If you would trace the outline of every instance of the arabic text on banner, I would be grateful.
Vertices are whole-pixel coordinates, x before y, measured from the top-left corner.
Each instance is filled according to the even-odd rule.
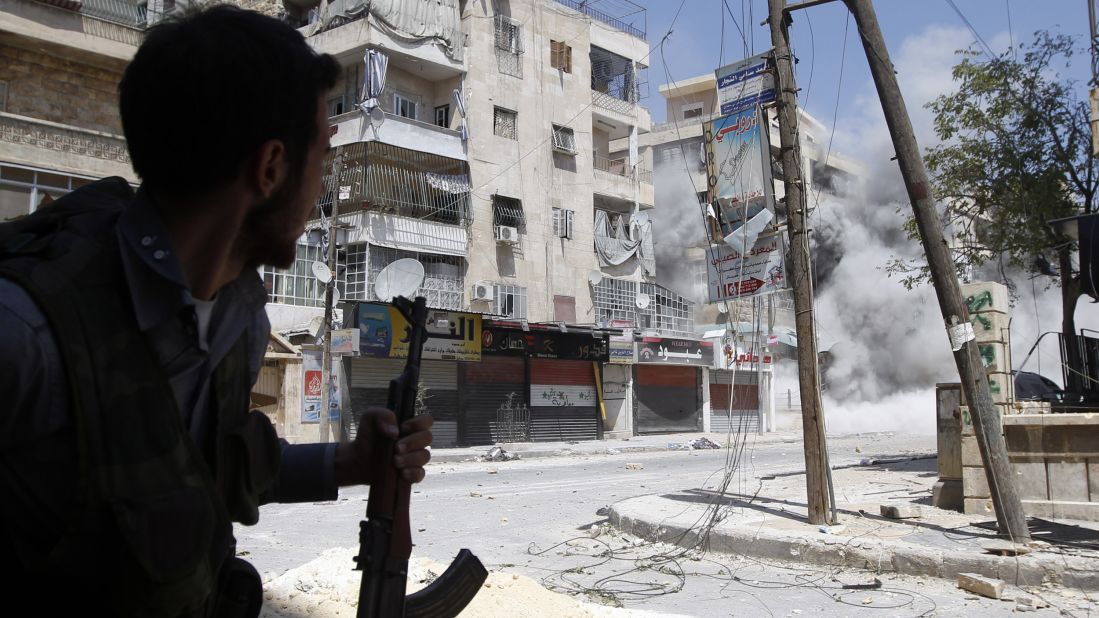
[[[719,206],[722,223],[722,236],[727,235],[764,210],[774,211],[774,187],[770,159],[769,134],[760,123],[762,111],[757,107],[752,107],[705,123],[704,133],[707,152],[707,165],[709,200]]]
[[[481,357],[481,316],[477,314],[437,310],[430,310],[427,323],[427,336],[423,349],[423,359],[434,360],[479,361]],[[359,355],[383,358],[408,358],[407,330],[409,325],[402,315],[391,305],[378,303],[360,303],[358,308],[357,323],[360,334]]]
[[[707,260],[708,295],[710,302],[718,302],[772,292],[788,288],[784,258],[785,252],[785,239],[779,232],[765,236],[760,236],[747,256],[742,256],[740,252],[725,245],[714,245]]]

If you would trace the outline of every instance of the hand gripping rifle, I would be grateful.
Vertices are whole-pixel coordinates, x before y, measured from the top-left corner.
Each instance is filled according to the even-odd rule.
[[[409,520],[410,484],[401,479],[393,462],[394,442],[390,441],[377,451],[373,465],[385,471],[381,478],[370,486],[366,519],[360,522],[360,546],[356,569],[362,570],[357,617],[362,618],[450,618],[457,615],[474,597],[487,577],[488,572],[476,556],[467,549],[462,549],[447,570],[427,587],[406,597],[407,567],[412,545]],[[423,297],[416,298],[414,302],[402,297],[394,297],[393,304],[409,323],[407,335],[409,346],[408,359],[401,375],[389,383],[388,406],[396,415],[399,425],[414,416],[423,344],[426,338],[427,303]]]

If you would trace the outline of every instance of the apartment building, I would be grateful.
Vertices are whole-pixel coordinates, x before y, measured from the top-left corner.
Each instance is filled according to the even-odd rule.
[[[9,0],[0,7],[0,220],[23,216],[76,188],[106,176],[120,176],[132,182],[137,180],[131,167],[117,111],[117,85],[125,65],[136,50],[148,18],[145,9],[119,0],[55,0],[51,1]]]
[[[648,53],[643,9],[632,4],[557,0],[445,1],[388,7],[347,0],[290,11],[312,46],[339,59],[345,72],[328,109],[336,127],[321,217],[303,237],[294,269],[265,271],[273,326],[295,341],[312,339],[322,321],[324,288],[312,271],[323,253],[328,216],[333,218],[338,264],[335,272],[344,326],[360,331],[359,355],[345,358],[335,370],[343,384],[342,406],[349,411],[384,402],[387,383],[403,362],[389,337],[395,325],[378,297],[395,268],[423,269],[418,290],[433,310],[431,327],[443,329],[438,342],[430,338],[424,362],[425,409],[436,415],[436,439],[439,444],[486,444],[513,438],[527,440],[596,439],[604,436],[700,427],[698,370],[691,366],[679,382],[634,389],[638,363],[666,363],[671,338],[693,334],[692,302],[657,284],[651,214],[654,196],[650,149],[644,145],[652,120],[640,101],[645,92]],[[316,426],[288,418],[283,428],[290,438],[310,439]],[[674,404],[678,424],[661,423],[657,411]],[[354,413],[341,416],[344,436],[354,432]],[[697,342],[678,342],[693,363]]]

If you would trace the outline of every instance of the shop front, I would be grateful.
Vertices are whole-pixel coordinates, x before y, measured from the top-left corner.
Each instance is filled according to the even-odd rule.
[[[637,345],[637,363],[634,367],[635,425],[638,434],[654,434],[698,431],[702,429],[702,404],[701,399],[702,369],[713,365],[713,342],[670,338],[644,337]]]

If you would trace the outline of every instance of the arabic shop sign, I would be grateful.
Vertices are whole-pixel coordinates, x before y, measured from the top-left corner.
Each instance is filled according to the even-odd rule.
[[[638,345],[638,363],[681,364],[701,366],[711,366],[714,361],[714,342],[667,338],[645,337]]]
[[[481,330],[481,316],[477,314],[429,309],[426,327],[427,335],[423,349],[423,359],[435,360],[481,361],[481,340],[478,335]],[[409,350],[407,336],[408,323],[400,313],[389,304],[375,303],[359,303],[357,310],[357,327],[360,332],[359,347],[360,356],[382,358],[407,358]]]
[[[716,69],[715,73],[720,113],[727,114],[775,100],[776,96],[771,50],[747,59]]]
[[[787,288],[787,282],[784,257],[785,253],[784,237],[779,232],[766,236],[760,236],[747,256],[742,256],[741,252],[726,245],[713,245],[707,264],[708,294],[710,302],[718,302],[772,292]]]
[[[634,360],[633,323],[631,320],[612,320],[610,324],[612,328],[617,328],[622,329],[623,335],[612,335],[609,339],[609,362],[619,364],[632,364]]]
[[[482,329],[481,345],[485,354],[529,355],[534,358],[599,361],[608,362],[608,344],[606,336],[594,337],[586,333],[528,332],[489,327]]]

